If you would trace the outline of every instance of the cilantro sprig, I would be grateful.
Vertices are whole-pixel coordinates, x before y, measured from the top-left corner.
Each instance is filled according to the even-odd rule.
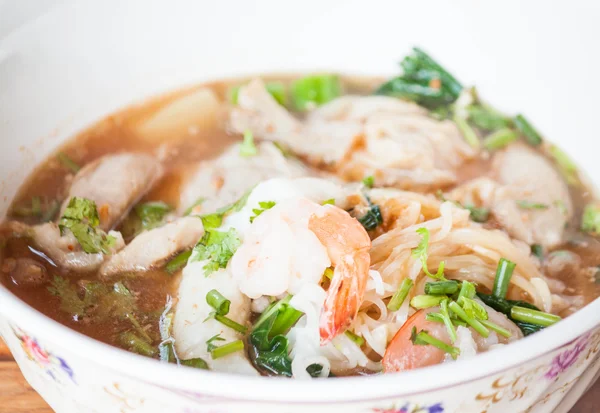
[[[97,253],[110,254],[110,249],[115,243],[115,238],[107,234],[99,228],[100,220],[97,208],[95,202],[86,198],[72,197],[59,222],[61,235],[65,234],[66,230],[70,230],[77,240],[84,252],[89,253]]]

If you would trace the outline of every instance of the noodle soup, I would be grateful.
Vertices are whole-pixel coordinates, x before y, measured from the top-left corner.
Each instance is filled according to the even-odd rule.
[[[2,282],[17,296],[54,319],[93,338],[165,362],[199,369],[302,378],[398,372],[440,363],[459,361],[513,342],[562,320],[600,295],[598,284],[600,207],[580,177],[576,165],[558,148],[545,140],[525,116],[500,113],[419,49],[402,61],[403,73],[388,81],[323,74],[261,77],[214,82],[170,94],[115,114],[84,131],[38,167],[18,194],[2,227]]]

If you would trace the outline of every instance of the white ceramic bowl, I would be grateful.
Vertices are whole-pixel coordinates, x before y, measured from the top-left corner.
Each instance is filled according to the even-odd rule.
[[[389,74],[396,72],[395,63],[414,45],[421,45],[466,82],[477,84],[485,97],[504,109],[525,112],[553,140],[563,145],[593,179],[600,180],[597,135],[600,60],[597,44],[600,9],[591,2],[499,1],[408,2],[394,1],[222,1],[217,2],[149,1],[43,1],[0,2],[0,211],[3,215],[21,182],[50,151],[81,128],[119,108],[170,89],[220,77],[253,73],[329,69],[348,73]],[[561,323],[514,344],[457,364],[447,364],[401,374],[312,381],[242,377],[167,366],[105,345],[70,330],[40,314],[0,287],[0,331],[28,380],[57,412],[173,412],[177,413],[274,412],[393,412],[397,413],[540,412],[566,412],[596,377],[600,368],[600,299]]]

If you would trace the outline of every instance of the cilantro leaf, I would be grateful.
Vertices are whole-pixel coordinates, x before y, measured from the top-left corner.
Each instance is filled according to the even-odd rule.
[[[205,260],[209,261],[203,267],[205,276],[209,276],[213,272],[226,267],[229,261],[241,243],[238,237],[235,229],[231,228],[226,232],[219,231],[212,229],[206,230],[204,235],[192,251],[189,262],[203,261]]]
[[[369,188],[373,188],[374,184],[374,176],[371,175],[364,178],[363,178],[362,182],[365,187]]]
[[[97,228],[100,223],[99,217],[95,202],[84,198],[72,197],[62,217],[59,222],[59,227],[62,235],[67,229],[72,232],[85,253],[97,253],[110,254],[110,248],[115,244],[115,238],[107,234],[103,231]]]
[[[463,296],[459,298],[458,302],[462,307],[466,314],[470,317],[481,320],[488,320],[488,314],[484,307],[476,301],[467,297]]]
[[[164,218],[172,209],[170,206],[163,202],[158,201],[154,202],[149,202],[136,205],[134,209],[141,221],[143,229],[148,230],[155,228],[159,226],[163,223]]]
[[[428,246],[429,242],[430,234],[428,229],[423,227],[416,230],[417,233],[422,236],[422,238],[417,247],[412,250],[412,255],[418,259],[419,259],[422,265],[423,272],[428,276],[435,279],[441,280],[445,280],[444,273],[444,262],[440,262],[438,269],[436,274],[430,273],[427,266],[428,252]]]
[[[272,201],[266,201],[262,202],[259,202],[259,207],[261,208],[254,209],[252,210],[254,214],[254,215],[250,217],[250,221],[251,223],[260,215],[265,211],[272,208],[272,207],[276,205],[276,202]]]
[[[240,155],[243,157],[248,157],[256,155],[258,153],[257,148],[254,141],[253,133],[249,130],[245,130],[243,137],[243,141],[240,147]]]
[[[49,292],[60,299],[60,310],[69,313],[75,317],[79,317],[83,316],[88,305],[84,299],[80,298],[76,287],[69,282],[69,280],[59,276],[54,276],[48,289]]]

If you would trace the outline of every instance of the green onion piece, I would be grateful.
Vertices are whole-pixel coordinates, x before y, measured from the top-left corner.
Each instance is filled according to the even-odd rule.
[[[64,153],[62,152],[58,152],[57,157],[61,164],[67,169],[76,174],[81,168],[81,167],[68,156]]]
[[[428,321],[437,322],[442,324],[446,324],[445,323],[444,317],[439,313],[431,312],[426,315],[426,320]],[[467,323],[461,320],[456,318],[450,317],[451,321],[454,326],[460,326],[467,327],[468,325]]]
[[[497,333],[509,339],[512,335],[512,333],[506,329],[488,320],[479,320],[484,326]]]
[[[513,122],[516,127],[523,135],[527,143],[533,146],[536,146],[542,143],[542,138],[535,128],[532,126],[522,114],[518,114],[513,118]]]
[[[465,140],[472,148],[477,149],[480,147],[480,141],[478,136],[474,129],[470,126],[465,118],[455,115],[453,118],[453,120],[462,134]]]
[[[302,111],[308,110],[328,102],[341,95],[342,87],[338,75],[324,74],[318,75],[308,76],[294,81],[291,86],[291,93],[293,102],[296,109]]]
[[[438,306],[442,300],[446,299],[448,297],[444,296],[422,295],[417,295],[411,299],[410,304],[413,308],[420,309],[428,308]]]
[[[563,176],[569,185],[576,185],[578,182],[577,166],[567,154],[555,145],[550,145],[547,150],[556,162]]]
[[[460,284],[456,281],[452,280],[448,280],[448,281],[428,282],[425,285],[425,294],[432,295],[451,295],[459,291]]]
[[[240,333],[245,334],[247,331],[247,327],[244,326],[227,317],[217,314],[214,315],[215,320],[232,329]]]
[[[506,146],[514,141],[518,139],[518,135],[512,129],[505,128],[492,133],[483,139],[483,145],[487,150],[492,151],[504,148]]]
[[[589,204],[585,206],[584,211],[582,217],[581,226],[581,230],[585,232],[590,233],[596,234],[600,233],[600,206],[593,204]]]
[[[193,251],[189,250],[181,253],[176,256],[165,265],[165,271],[171,275],[175,273],[185,266]]]
[[[181,359],[180,364],[186,366],[205,370],[209,370],[209,367],[207,363],[201,358],[192,358],[194,359],[182,360]]]
[[[211,355],[213,359],[217,359],[226,356],[235,352],[240,351],[244,349],[244,344],[242,340],[238,340],[233,342],[232,342],[216,348],[211,351]]]
[[[449,303],[449,309],[457,315],[461,319],[471,326],[474,329],[482,336],[486,339],[489,335],[489,330],[478,320],[474,318],[469,316],[459,305],[459,304],[453,301]]]
[[[452,343],[454,343],[457,339],[457,334],[451,319],[448,306],[449,299],[443,299],[440,304],[440,314],[446,327],[448,333]]]
[[[463,281],[461,284],[461,289],[458,296],[457,301],[461,299],[462,297],[471,299],[475,297],[476,293],[476,289],[474,284],[468,281]]]
[[[539,244],[535,244],[531,245],[531,253],[535,256],[539,258],[541,261],[544,257],[544,251],[543,247]]]
[[[362,182],[365,187],[369,188],[373,188],[374,184],[374,176],[370,175],[371,176],[364,177]]]
[[[524,209],[539,209],[541,210],[548,209],[550,206],[546,204],[533,202],[525,200],[517,200],[516,202],[518,207]]]
[[[322,205],[335,205],[335,199],[333,198],[329,199],[328,199],[322,202]]]
[[[345,333],[346,336],[355,343],[358,347],[362,347],[364,345],[365,341],[365,339],[364,338],[357,335],[351,331],[350,330],[346,330]]]
[[[221,293],[214,289],[207,293],[206,298],[207,303],[215,310],[217,314],[223,316],[228,314],[230,307],[231,301],[224,297]]]
[[[464,208],[470,211],[470,218],[475,222],[482,223],[487,221],[489,217],[490,211],[488,208],[482,207],[476,207],[472,205],[464,205]]]
[[[279,313],[276,318],[272,325],[270,333],[270,337],[274,337],[278,335],[285,335],[296,323],[304,314],[303,312],[297,310],[293,307],[288,304],[280,307]]]
[[[461,351],[457,348],[449,345],[429,335],[427,331],[423,330],[418,333],[414,326],[411,335],[411,340],[414,345],[431,345],[451,355],[453,359],[456,359],[460,352]]]
[[[515,320],[533,324],[542,326],[547,327],[556,323],[561,320],[561,317],[551,314],[540,311],[522,307],[518,306],[513,306],[511,309],[511,318]]]
[[[150,357],[154,357],[158,350],[149,343],[135,334],[131,332],[123,332],[119,337],[122,346],[136,353],[146,356]]]
[[[409,278],[405,278],[400,285],[399,289],[396,291],[388,303],[387,308],[391,311],[398,311],[404,302],[414,284],[413,280]]]
[[[508,291],[508,289],[513,272],[515,268],[516,264],[504,258],[500,258],[497,268],[493,287],[492,294],[493,295],[500,298],[505,298]]]
[[[258,152],[257,148],[254,142],[254,138],[253,133],[249,130],[245,130],[243,136],[243,141],[240,147],[240,155],[243,157],[250,157],[256,155]]]

